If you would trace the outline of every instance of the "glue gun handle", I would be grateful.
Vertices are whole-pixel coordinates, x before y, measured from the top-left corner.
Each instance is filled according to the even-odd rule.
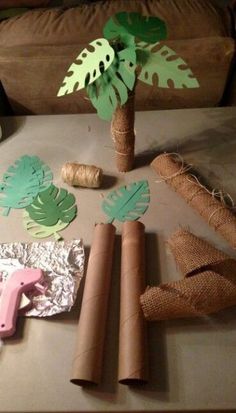
[[[42,271],[39,269],[32,269],[27,268],[15,271],[10,278],[6,282],[3,290],[2,290],[0,306],[0,337],[7,337],[13,335],[15,331],[17,315],[20,304],[21,298],[22,293],[31,289],[36,283],[40,281],[43,275]]]

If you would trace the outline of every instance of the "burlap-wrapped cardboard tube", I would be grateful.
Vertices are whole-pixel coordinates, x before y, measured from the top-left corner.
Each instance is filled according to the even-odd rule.
[[[205,241],[184,230],[180,230],[173,235],[168,242],[178,266],[185,278],[181,280],[149,288],[140,298],[143,311],[146,319],[153,321],[156,320],[165,320],[175,318],[197,317],[210,314],[231,306],[236,305],[236,261],[214,247]]]
[[[98,384],[101,380],[103,353],[108,305],[114,242],[115,236],[115,227],[111,224],[99,224],[95,226],[93,238],[88,264],[81,309],[77,333],[77,342],[73,362],[71,382],[81,386],[92,383]]]
[[[124,222],[122,229],[122,245],[121,268],[121,284],[120,307],[120,320],[119,343],[119,369],[118,376],[120,383],[129,385],[147,382],[148,377],[147,372],[147,348],[146,325],[140,305],[139,298],[145,288],[145,228],[143,224],[139,222]]]
[[[131,170],[133,166],[134,162],[135,135],[134,128],[135,115],[134,108],[134,91],[129,93],[129,97],[126,103],[122,106],[118,105],[118,106],[114,113],[111,127],[111,131],[114,142],[115,148],[116,160],[116,164],[118,171],[122,172],[126,172]]]
[[[236,247],[236,218],[232,211],[203,186],[199,182],[192,174],[186,171],[190,168],[183,165],[180,161],[170,154],[163,154],[156,157],[151,164],[152,168],[180,195],[184,198],[187,203],[198,212],[207,223],[217,232],[235,249]]]

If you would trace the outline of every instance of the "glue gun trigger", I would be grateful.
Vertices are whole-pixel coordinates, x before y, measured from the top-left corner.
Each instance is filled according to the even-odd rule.
[[[42,284],[38,282],[34,284],[34,289],[41,294],[45,294],[45,291],[46,293],[48,287],[47,286]]]

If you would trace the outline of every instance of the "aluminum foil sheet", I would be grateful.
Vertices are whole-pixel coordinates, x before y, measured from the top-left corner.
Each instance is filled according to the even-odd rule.
[[[5,281],[17,269],[28,267],[31,268],[41,268],[44,272],[44,281],[45,291],[42,293],[34,292],[25,294],[32,300],[32,307],[26,313],[27,316],[45,317],[49,316],[70,310],[75,301],[78,289],[83,275],[84,267],[84,250],[82,240],[74,240],[72,241],[20,243],[10,243],[0,244],[0,281]]]

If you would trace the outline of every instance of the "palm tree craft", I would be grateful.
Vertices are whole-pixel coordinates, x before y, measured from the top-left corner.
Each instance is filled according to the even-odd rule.
[[[92,104],[96,109],[100,118],[111,122],[111,130],[115,147],[117,170],[124,172],[131,170],[134,162],[135,133],[134,128],[134,112],[135,84],[140,81],[152,86],[154,82],[154,76],[157,80],[157,86],[161,88],[169,88],[171,83],[174,88],[178,89],[199,87],[199,83],[185,61],[170,48],[161,42],[167,38],[167,30],[165,22],[158,17],[148,16],[143,16],[138,13],[119,12],[108,20],[103,29],[103,38],[96,39],[90,43],[88,48],[84,48],[69,68],[67,73],[58,92],[58,96],[63,96],[77,91],[84,88]]]

